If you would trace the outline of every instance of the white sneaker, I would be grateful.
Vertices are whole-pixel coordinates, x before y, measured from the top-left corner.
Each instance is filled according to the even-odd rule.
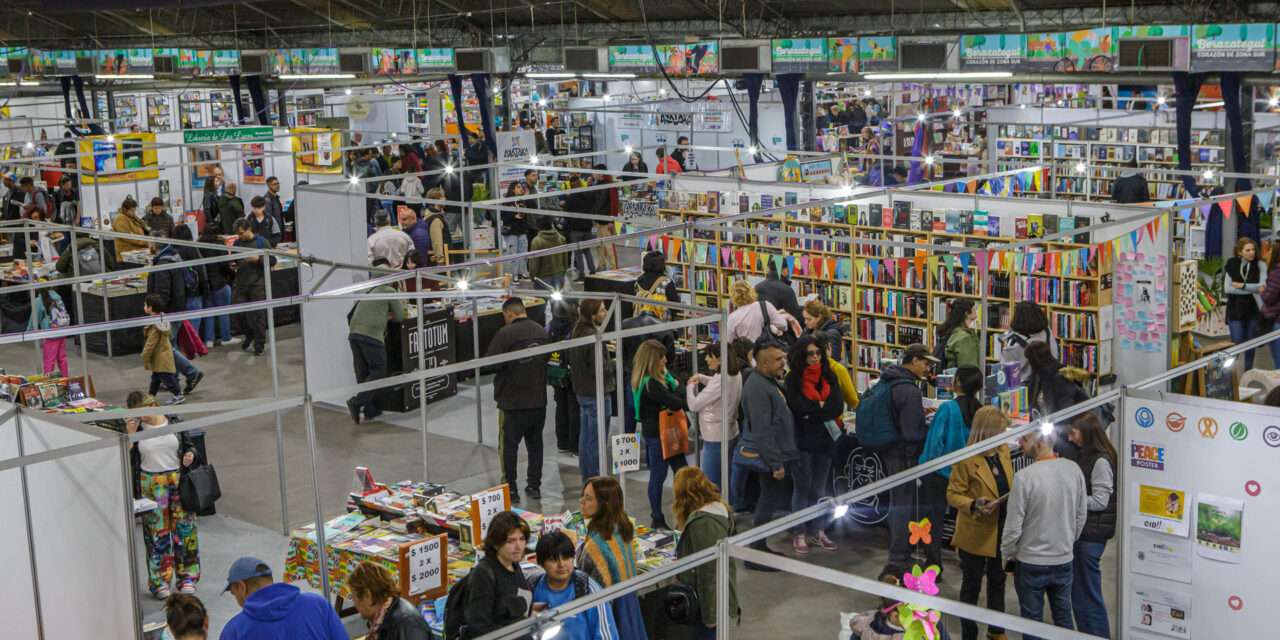
[[[185,402],[185,395],[174,395],[169,401],[164,404],[169,405],[174,405],[181,404]]]

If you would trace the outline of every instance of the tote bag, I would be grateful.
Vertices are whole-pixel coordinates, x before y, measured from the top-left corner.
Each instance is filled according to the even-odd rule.
[[[185,471],[181,476],[179,483],[179,495],[183,508],[190,513],[199,513],[212,508],[221,495],[220,487],[215,469],[212,465],[204,464]]]
[[[662,410],[659,415],[659,433],[664,461],[689,452],[689,429],[687,415],[681,410],[674,411]]]

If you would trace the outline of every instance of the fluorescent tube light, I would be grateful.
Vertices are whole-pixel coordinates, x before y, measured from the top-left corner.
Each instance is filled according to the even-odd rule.
[[[888,73],[873,73],[865,74],[864,78],[871,80],[943,80],[994,79],[1011,78],[1014,73],[1007,71],[988,71],[984,72],[910,72]]]
[[[154,74],[95,74],[95,79],[100,80],[150,80],[154,79]]]
[[[527,73],[523,75],[527,78],[534,79],[571,79],[576,77],[576,74],[572,73]]]
[[[354,79],[356,76],[350,73],[323,73],[321,74],[283,74],[277,77],[282,80],[312,80],[335,79]]]
[[[15,86],[30,87],[40,86],[40,81],[24,80],[18,82],[12,81],[8,81],[0,82],[0,86],[6,86],[11,87]]]
[[[633,79],[638,76],[634,73],[583,73],[581,77],[591,79]]]

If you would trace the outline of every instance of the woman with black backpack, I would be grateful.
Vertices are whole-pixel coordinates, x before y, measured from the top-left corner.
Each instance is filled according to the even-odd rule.
[[[1040,416],[1046,416],[1081,402],[1086,401],[1089,397],[1080,384],[1088,374],[1082,370],[1064,366],[1051,353],[1048,345],[1044,342],[1038,341],[1029,344],[1025,351],[1030,375],[1022,380],[1028,391],[1028,401],[1033,409],[1037,410]]]

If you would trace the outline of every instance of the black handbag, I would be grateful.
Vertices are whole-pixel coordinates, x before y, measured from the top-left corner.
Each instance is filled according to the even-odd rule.
[[[701,624],[702,621],[698,596],[696,589],[684,584],[676,583],[667,587],[663,603],[663,609],[669,621],[676,624],[690,625]]]
[[[210,509],[221,496],[220,486],[214,466],[208,464],[204,464],[186,470],[181,476],[179,483],[179,495],[183,508],[190,513],[198,513]]]

